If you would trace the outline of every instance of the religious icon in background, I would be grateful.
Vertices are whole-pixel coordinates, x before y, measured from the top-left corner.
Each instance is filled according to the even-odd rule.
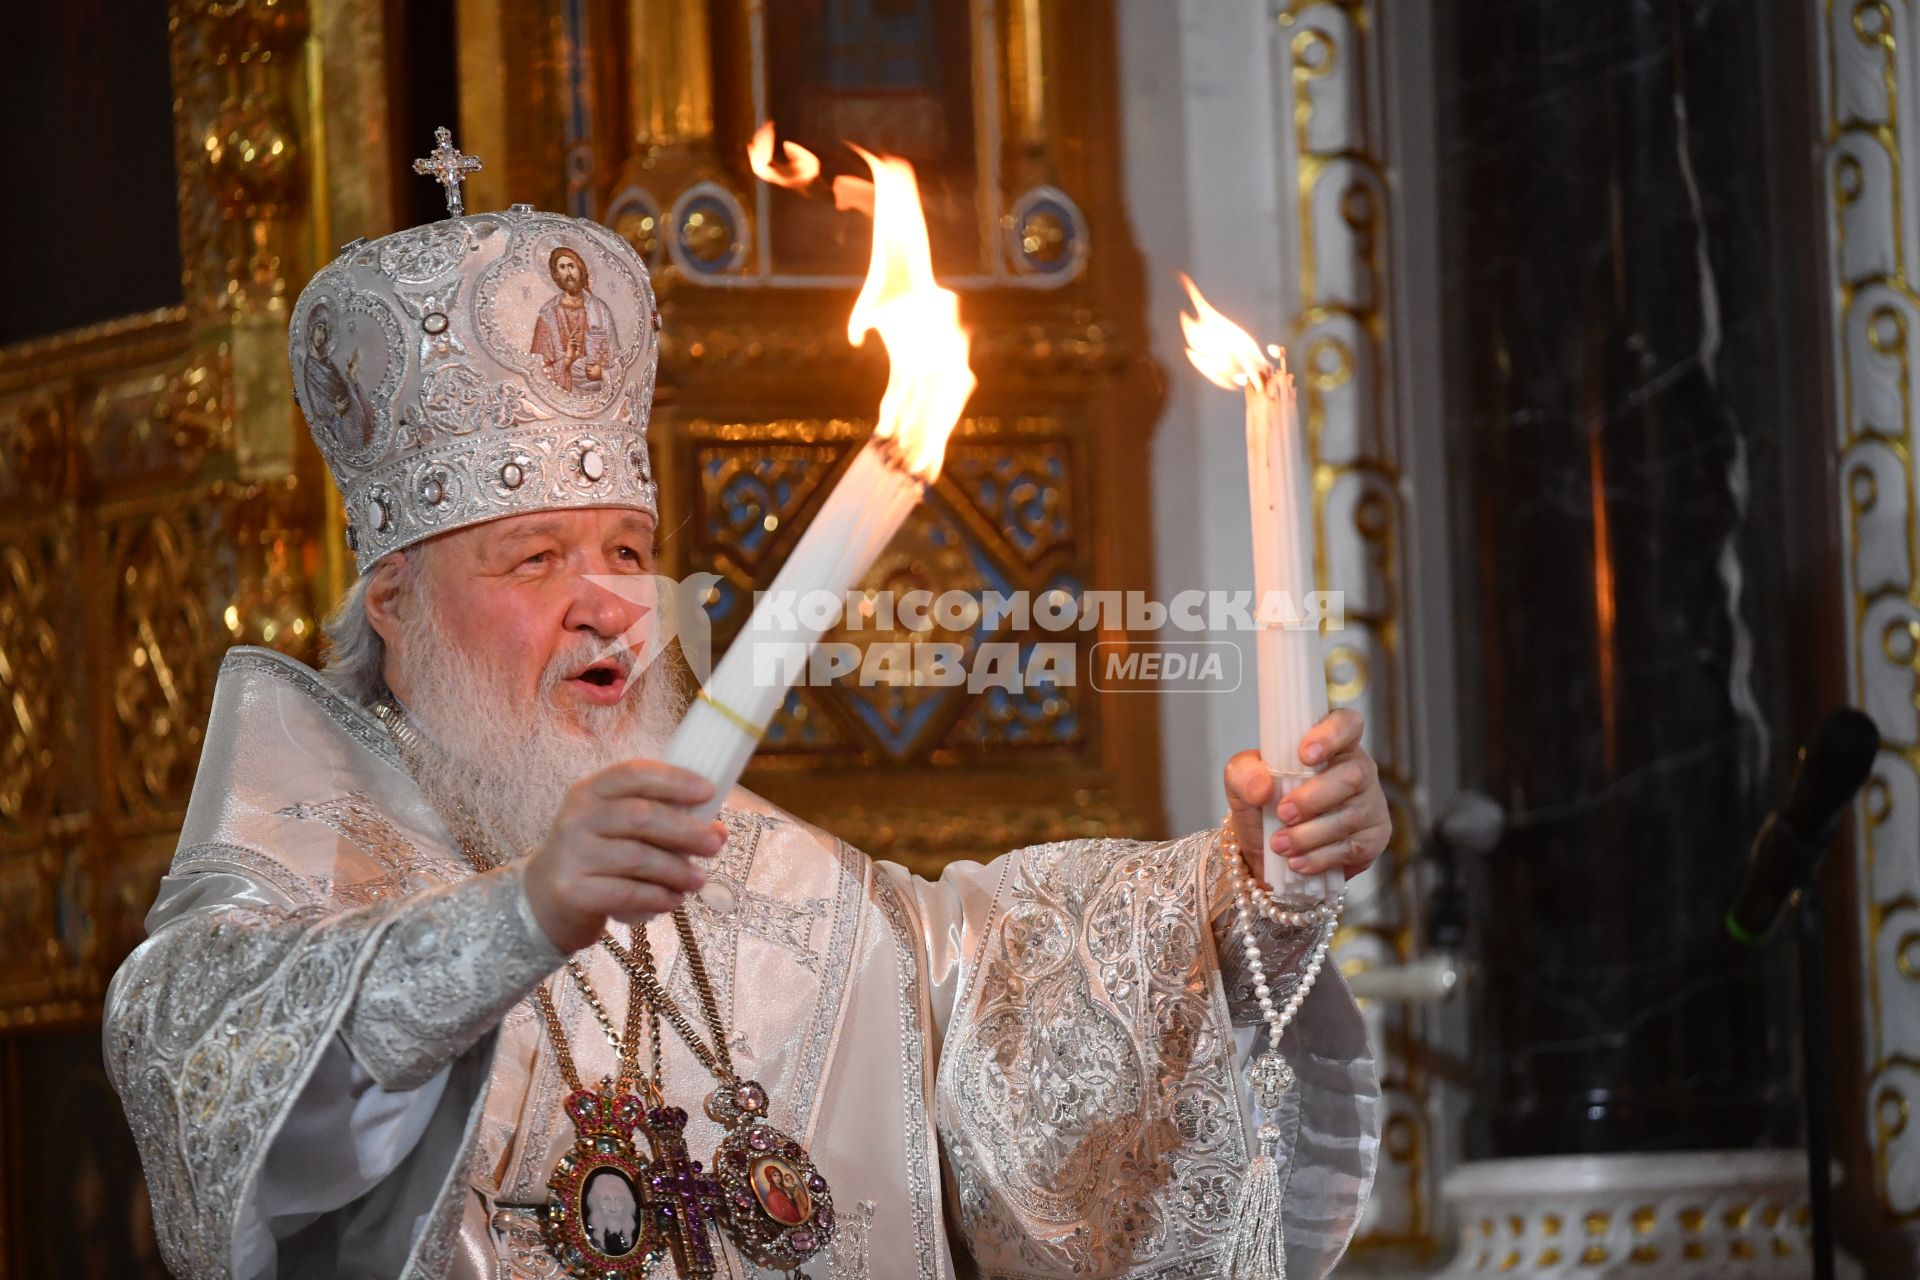
[[[359,362],[358,351],[349,356],[344,372],[334,360],[334,325],[330,306],[316,306],[308,319],[308,339],[310,353],[302,371],[308,406],[320,415],[322,425],[338,448],[349,453],[364,449],[373,439],[373,419],[356,380]]]
[[[563,244],[549,254],[549,273],[561,292],[542,306],[536,319],[530,351],[542,359],[547,377],[563,391],[599,391],[618,339],[610,307],[591,292],[591,274],[581,253]]]

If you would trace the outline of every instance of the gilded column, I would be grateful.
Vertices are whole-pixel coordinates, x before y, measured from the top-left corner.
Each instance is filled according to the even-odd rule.
[[[698,149],[710,146],[713,130],[713,98],[711,41],[705,0],[628,0],[629,127],[636,152],[650,161],[660,152],[679,148]]]
[[[1397,847],[1350,889],[1348,914],[1334,953],[1344,971],[1393,967],[1415,958],[1418,902],[1405,861],[1422,820],[1415,744],[1420,733],[1409,653],[1409,466],[1394,384],[1408,369],[1395,302],[1394,219],[1400,200],[1389,179],[1391,145],[1381,95],[1388,90],[1379,6],[1370,0],[1296,1],[1278,14],[1281,118],[1291,122],[1284,169],[1296,283],[1290,344],[1315,471],[1316,574],[1320,587],[1345,593],[1345,630],[1329,639],[1326,666],[1331,704],[1360,711],[1394,811]],[[1382,1055],[1385,1142],[1379,1175],[1356,1250],[1430,1256],[1435,1246],[1424,1013],[1404,1003],[1372,1002],[1366,1010],[1374,1043]]]
[[[1857,1043],[1851,1046],[1863,1088],[1838,1114],[1842,1154],[1861,1212],[1850,1245],[1868,1262],[1904,1271],[1920,1251],[1920,1006],[1920,717],[1914,697],[1920,666],[1920,546],[1916,523],[1920,428],[1912,383],[1920,328],[1914,212],[1920,208],[1920,184],[1908,153],[1910,104],[1920,93],[1920,35],[1911,6],[1871,0],[1825,0],[1818,25],[1819,90],[1816,109],[1824,173],[1824,218],[1839,532],[1843,550],[1847,668],[1851,700],[1874,718],[1885,744],[1853,823],[1851,927],[1856,941],[1848,989],[1857,993]]]
[[[291,473],[299,424],[284,378],[285,317],[291,275],[298,279],[304,263],[304,143],[299,112],[308,16],[299,0],[256,0],[238,5],[179,0],[171,22],[185,299],[193,322],[193,361],[179,383],[172,407],[182,421],[219,434],[218,446],[231,449],[239,474],[251,478]]]

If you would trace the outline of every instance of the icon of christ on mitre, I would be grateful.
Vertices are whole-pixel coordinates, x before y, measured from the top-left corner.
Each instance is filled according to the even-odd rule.
[[[1318,909],[1248,909],[1275,778],[1251,750],[1226,764],[1227,824],[1169,842],[1077,839],[954,864],[935,882],[877,860],[736,786],[717,801],[708,778],[661,759],[689,703],[674,666],[645,658],[648,617],[606,579],[652,574],[657,498],[646,443],[660,320],[642,259],[603,226],[526,207],[463,215],[456,180],[476,164],[448,148],[450,219],[348,247],[307,285],[290,315],[291,382],[344,501],[359,578],[329,621],[323,671],[263,649],[235,648],[223,661],[190,808],[141,945],[116,975],[105,1009],[105,1058],[136,1135],[168,1264],[181,1277],[1049,1277],[1322,1277],[1345,1251],[1370,1186],[1378,1143],[1378,1086],[1359,1013],[1325,956],[1334,916]],[[1387,806],[1352,713],[1336,712],[1299,745],[1318,774],[1283,798],[1293,870],[1362,872],[1387,844]],[[309,403],[313,359],[353,378],[366,438],[342,438],[332,404]]]

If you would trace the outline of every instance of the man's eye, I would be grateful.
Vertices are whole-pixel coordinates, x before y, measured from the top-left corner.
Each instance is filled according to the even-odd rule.
[[[616,555],[637,564],[643,563],[643,558],[638,550],[629,546],[622,546],[617,549]]]
[[[551,557],[551,552],[542,550],[529,555],[521,562],[526,565],[545,564]]]

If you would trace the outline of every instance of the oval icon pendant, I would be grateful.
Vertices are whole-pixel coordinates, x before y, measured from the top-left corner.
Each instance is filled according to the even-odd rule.
[[[720,1144],[713,1161],[713,1174],[720,1184],[718,1214],[723,1230],[742,1253],[766,1270],[792,1271],[823,1249],[832,1238],[835,1222],[830,1188],[800,1144],[753,1115],[739,1123]]]
[[[575,1091],[564,1105],[578,1132],[574,1146],[559,1160],[548,1182],[549,1197],[542,1213],[542,1233],[549,1251],[567,1273],[582,1280],[608,1280],[639,1276],[663,1259],[667,1243],[655,1222],[647,1200],[650,1165],[633,1144],[633,1132],[641,1123],[645,1107],[637,1096],[616,1092],[604,1081],[599,1089]]]

